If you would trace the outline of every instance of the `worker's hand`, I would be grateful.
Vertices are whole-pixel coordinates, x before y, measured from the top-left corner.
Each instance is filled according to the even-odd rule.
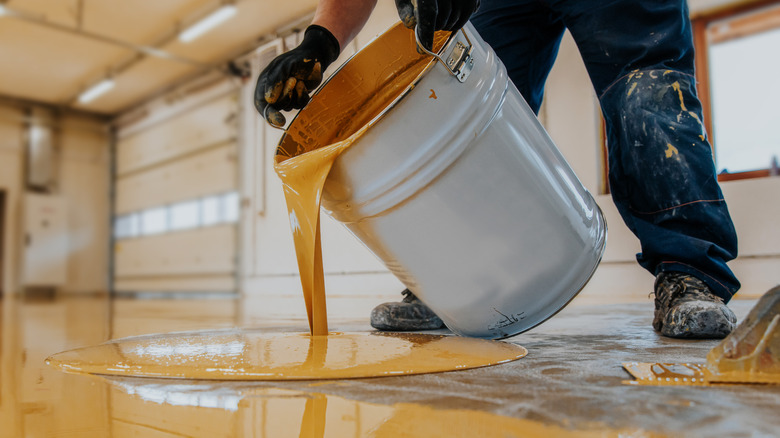
[[[417,24],[417,33],[423,46],[430,51],[432,51],[434,31],[442,30],[456,31],[463,27],[479,6],[481,0],[395,0],[399,16],[406,27],[413,29]]]
[[[309,93],[315,89],[322,81],[322,72],[338,57],[340,49],[338,40],[325,28],[315,25],[311,25],[306,29],[303,41],[298,47],[275,58],[260,74],[256,83],[254,103],[257,110],[270,124],[282,128],[287,121],[280,111],[288,111],[304,107],[309,101]]]

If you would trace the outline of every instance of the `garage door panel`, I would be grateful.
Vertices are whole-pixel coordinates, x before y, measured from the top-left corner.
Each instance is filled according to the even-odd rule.
[[[116,194],[116,213],[121,215],[131,212],[201,197],[235,190],[237,186],[236,147],[232,142],[184,159],[178,160],[162,166],[121,178],[117,181]]]
[[[236,227],[231,224],[153,236],[125,240],[115,243],[115,274],[117,278],[159,276],[204,275],[230,274],[235,272],[235,259]]]
[[[237,97],[231,94],[180,114],[140,132],[119,140],[117,147],[117,173],[122,175],[193,153],[208,146],[235,140],[237,136]]]

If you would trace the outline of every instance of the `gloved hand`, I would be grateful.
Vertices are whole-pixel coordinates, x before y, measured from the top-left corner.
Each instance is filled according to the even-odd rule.
[[[463,27],[479,6],[481,0],[395,0],[400,19],[408,29],[417,25],[417,33],[423,46],[430,51],[432,51],[434,31],[442,30],[456,31]]]
[[[316,25],[311,25],[306,29],[303,40],[298,47],[275,58],[261,73],[258,78],[255,90],[254,104],[258,112],[272,125],[282,127],[286,122],[286,118],[279,112],[303,108],[310,99],[309,94],[322,82],[322,73],[338,56],[340,52],[339,42],[326,28]]]

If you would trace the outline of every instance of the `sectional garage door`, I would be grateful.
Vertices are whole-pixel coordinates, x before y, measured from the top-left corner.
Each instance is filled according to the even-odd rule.
[[[239,206],[237,165],[238,121],[238,91],[229,84],[212,84],[207,90],[152,105],[135,121],[118,128],[115,161],[114,243],[114,291],[172,291],[231,292],[236,290],[237,262],[237,237]]]

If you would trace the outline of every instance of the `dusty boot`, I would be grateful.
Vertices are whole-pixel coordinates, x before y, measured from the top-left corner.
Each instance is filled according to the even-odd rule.
[[[402,292],[404,296],[402,302],[383,303],[374,308],[371,313],[370,322],[371,326],[379,330],[388,331],[405,331],[428,330],[438,329],[444,327],[442,320],[429,308],[424,304],[408,289]]]
[[[653,323],[653,328],[664,336],[675,338],[721,339],[728,335],[736,327],[736,318],[733,312],[724,304],[722,299],[711,292],[706,284],[697,278],[687,274],[675,272],[658,274],[655,284],[655,315]]]

